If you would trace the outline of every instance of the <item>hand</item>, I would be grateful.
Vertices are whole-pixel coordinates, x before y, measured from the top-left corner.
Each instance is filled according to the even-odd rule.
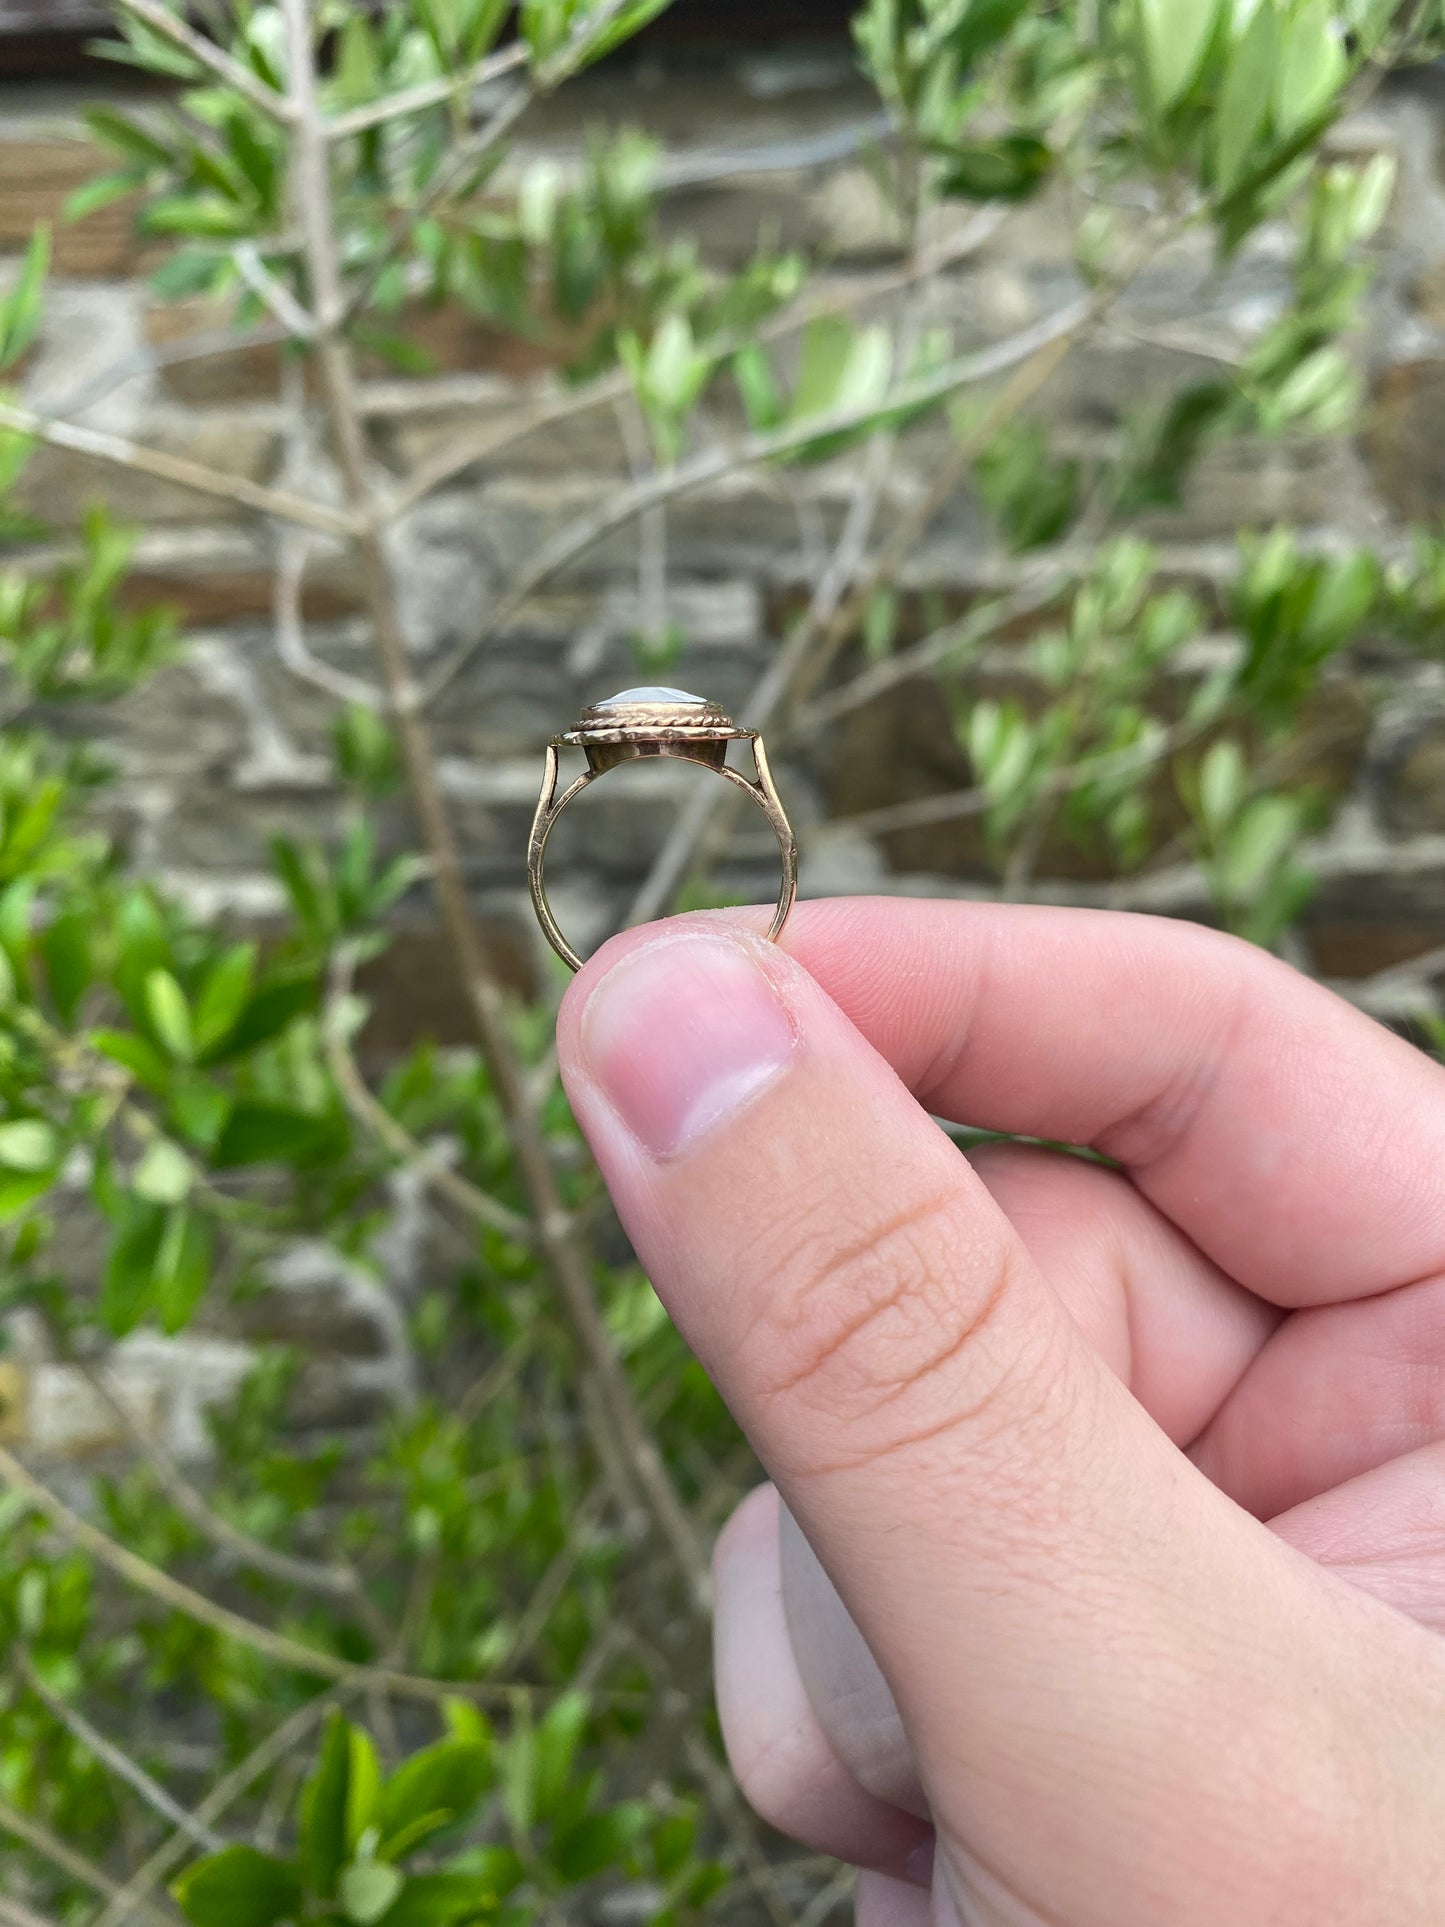
[[[588,966],[567,998],[558,1035],[567,1089],[645,1267],[776,1482],[746,1503],[719,1546],[717,1664],[725,1736],[744,1789],[764,1816],[805,1843],[863,1865],[857,1916],[864,1927],[1414,1927],[1445,1920],[1445,1425],[1445,1074],[1412,1048],[1265,954],[1186,924],[1048,910],[848,901],[800,908],[781,951],[750,934],[747,918],[689,918],[618,940]],[[1097,1149],[1123,1169],[1018,1147],[963,1157],[929,1116]]]

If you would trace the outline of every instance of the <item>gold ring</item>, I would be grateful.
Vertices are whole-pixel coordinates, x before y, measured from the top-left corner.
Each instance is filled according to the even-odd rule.
[[[584,961],[561,933],[546,896],[543,870],[547,841],[562,811],[597,778],[628,761],[670,757],[699,764],[737,786],[763,810],[778,840],[782,861],[782,883],[769,936],[775,942],[784,928],[796,894],[797,850],[793,832],[775,788],[760,733],[737,726],[719,706],[677,689],[651,686],[629,689],[588,709],[574,728],[549,741],[543,784],[529,844],[528,867],[532,900],[540,925],[553,949],[576,972]],[[559,753],[564,747],[583,750],[589,767],[558,797]],[[755,782],[730,766],[726,760],[730,742],[750,742],[758,774]]]

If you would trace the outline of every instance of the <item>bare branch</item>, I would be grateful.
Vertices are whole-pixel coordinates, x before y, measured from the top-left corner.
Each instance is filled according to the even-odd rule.
[[[594,1297],[591,1258],[580,1243],[577,1224],[565,1206],[547,1134],[508,1026],[506,1001],[476,922],[455,833],[417,698],[413,669],[377,524],[364,432],[342,320],[341,288],[325,131],[317,109],[309,0],[284,0],[291,94],[296,121],[293,187],[321,329],[316,345],[317,363],[344,485],[359,528],[355,549],[402,756],[443,917],[533,1213],[537,1244],[589,1371],[583,1406],[598,1449],[624,1470],[682,1571],[693,1606],[706,1613],[711,1585],[707,1553],[633,1401],[630,1385]]]
[[[677,466],[617,492],[590,517],[583,518],[547,543],[475,635],[438,668],[423,687],[420,700],[425,707],[437,698],[480,650],[501,634],[542,587],[607,537],[652,508],[682,498],[738,470],[773,461],[831,436],[852,432],[895,413],[919,409],[1014,368],[1054,342],[1073,337],[1095,312],[1096,296],[1074,300],[1049,318],[990,348],[955,359],[931,374],[903,381],[877,403],[861,408],[840,409],[706,451]]]
[[[117,1422],[178,1511],[219,1549],[230,1554],[246,1566],[285,1585],[362,1605],[360,1578],[350,1566],[328,1564],[300,1558],[259,1542],[213,1510],[161,1443],[138,1422],[129,1404],[115,1391],[104,1368],[86,1359],[70,1360]]]
[[[339,1702],[329,1691],[304,1704],[251,1751],[238,1765],[220,1779],[198,1805],[190,1819],[206,1827],[220,1819],[260,1776],[276,1766],[316,1727]],[[191,1850],[189,1832],[178,1830],[150,1856],[96,1917],[93,1927],[127,1927],[137,1907],[148,1906],[148,1895]]]
[[[43,1915],[17,1900],[0,1894],[0,1923],[4,1923],[4,1927],[59,1927],[59,1923],[48,1916]]]
[[[141,446],[123,437],[51,419],[5,401],[0,401],[0,427],[133,472],[143,473],[210,497],[231,501],[256,512],[314,528],[333,535],[349,535],[355,528],[352,519],[311,501],[161,451]]]
[[[405,117],[448,102],[505,76],[528,61],[528,49],[520,42],[488,54],[464,75],[439,77],[329,118],[325,123],[326,139],[335,140],[351,137],[393,119]]]
[[[535,1231],[530,1223],[476,1187],[411,1136],[374,1096],[361,1074],[348,1047],[340,1017],[340,1005],[350,993],[351,969],[349,958],[338,957],[322,1031],[328,1064],[350,1113],[407,1168],[416,1171],[431,1190],[444,1197],[472,1221],[525,1245],[535,1241]]]
[[[624,369],[598,376],[578,389],[526,405],[512,419],[497,425],[464,431],[421,466],[387,500],[381,512],[387,522],[399,519],[427,495],[478,462],[493,459],[521,440],[632,394],[632,381]],[[746,345],[779,341],[815,322],[887,298],[917,282],[956,266],[986,244],[1005,220],[1007,209],[986,206],[954,236],[905,265],[800,302],[756,328],[709,343],[709,351],[720,362]]]
[[[208,1852],[219,1851],[226,1843],[210,1828],[199,1823],[134,1759],[93,1725],[81,1711],[53,1691],[38,1672],[26,1648],[17,1645],[14,1652],[25,1682],[61,1724],[107,1768],[127,1785],[168,1824],[186,1833],[195,1845]]]
[[[289,124],[292,115],[287,100],[219,46],[195,32],[184,19],[157,0],[114,0],[118,8],[182,51],[282,126]]]
[[[219,359],[254,349],[278,345],[291,339],[291,331],[273,319],[242,330],[219,327],[199,332],[190,338],[156,346],[146,345],[126,353],[53,403],[41,402],[36,411],[45,419],[70,418],[89,410],[133,378],[200,360]]]
[[[289,528],[282,531],[273,583],[273,617],[277,657],[291,673],[344,703],[352,703],[377,711],[384,707],[384,695],[372,685],[335,668],[316,657],[307,645],[301,597],[311,546],[303,532]]]
[[[0,1445],[0,1481],[29,1500],[56,1528],[123,1580],[180,1613],[295,1671],[360,1687],[378,1686],[398,1696],[438,1703],[452,1697],[502,1704],[526,1688],[498,1682],[445,1682],[345,1660],[256,1623],[205,1597],[123,1546],[71,1508],[30,1471],[6,1448]]]
[[[289,290],[266,266],[255,243],[248,241],[237,247],[232,256],[238,273],[291,337],[308,340],[315,334],[316,321]]]
[[[53,1833],[39,1821],[0,1798],[0,1828],[10,1833],[71,1878],[106,1899],[115,1899],[121,1892],[120,1885],[66,1841]],[[168,1917],[153,1907],[143,1906],[139,1910],[162,1927],[169,1927]]]

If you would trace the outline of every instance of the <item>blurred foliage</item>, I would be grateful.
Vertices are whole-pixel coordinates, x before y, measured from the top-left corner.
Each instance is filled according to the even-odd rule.
[[[525,1228],[531,1205],[505,1108],[480,1055],[417,1043],[356,1103],[366,1011],[350,984],[429,865],[393,835],[402,764],[391,728],[365,704],[337,705],[332,748],[346,819],[332,840],[277,840],[271,857],[288,909],[263,943],[198,921],[106,831],[103,704],[136,701],[183,647],[176,621],[120,594],[138,534],[96,510],[57,561],[19,508],[31,442],[0,438],[0,516],[18,557],[0,572],[0,1307],[83,1372],[120,1339],[259,1326],[297,1251],[380,1289],[414,1193],[444,1167],[490,1205],[489,1222],[428,1191],[420,1284],[403,1313],[415,1393],[369,1429],[302,1428],[307,1360],[263,1342],[240,1393],[209,1410],[214,1459],[204,1498],[154,1449],[94,1481],[93,1533],[82,1545],[62,1510],[6,1474],[0,1631],[17,1661],[0,1680],[0,1836],[16,1890],[63,1921],[185,1917],[200,1927],[426,1927],[593,1917],[597,1894],[622,1886],[653,1926],[760,1912],[758,1878],[711,1776],[701,1627],[663,1550],[615,1492],[585,1419],[588,1376]],[[1191,865],[1224,925],[1266,945],[1285,942],[1311,891],[1306,845],[1337,799],[1310,777],[1314,705],[1352,643],[1435,651],[1445,606],[1445,541],[1422,531],[1407,558],[1321,552],[1287,528],[1244,540],[1233,576],[1210,592],[1172,582],[1144,531],[1219,441],[1340,436],[1360,400],[1353,341],[1394,179],[1388,160],[1328,160],[1320,142],[1349,99],[1394,59],[1438,45],[1436,10],[1361,0],[866,0],[854,24],[858,55],[891,119],[868,161],[908,244],[959,201],[1006,209],[1049,191],[1075,212],[1082,338],[1157,250],[1209,233],[1222,271],[1268,225],[1291,234],[1290,298],[1239,358],[1132,411],[1106,451],[1068,444],[1047,415],[974,395],[970,357],[908,307],[883,319],[809,307],[811,263],[773,248],[729,274],[662,222],[667,156],[635,131],[600,132],[573,165],[540,158],[503,177],[514,102],[563,84],[659,13],[661,0],[523,0],[514,47],[502,0],[410,0],[378,10],[323,0],[316,15],[347,337],[412,373],[424,365],[406,331],[413,304],[447,302],[558,349],[573,383],[612,378],[645,424],[658,476],[709,455],[708,422],[742,408],[744,458],[793,474],[929,420],[958,451],[1017,584],[912,637],[898,580],[873,583],[837,676],[901,673],[921,646],[971,777],[958,814],[974,814],[1006,890],[1028,893],[1043,850],[1061,844],[1120,874]],[[168,83],[142,111],[90,114],[114,167],[74,196],[71,215],[137,194],[163,294],[225,298],[239,330],[270,327],[317,301],[293,203],[295,129],[275,107],[288,83],[280,10],[249,0],[197,12],[252,83],[236,87],[123,8],[108,54]],[[607,1333],[680,1496],[710,1532],[752,1470],[748,1451],[616,1240],[603,1235],[594,1280]],[[601,1190],[551,1072],[547,1008],[509,1013],[568,1208],[596,1222]],[[0,368],[13,383],[42,326],[48,236],[40,234],[0,305]],[[175,1833],[170,1800],[202,1811],[227,1794],[116,1915],[106,1897]],[[649,670],[666,669],[688,638],[666,621],[636,643]],[[685,900],[720,900],[700,873]]]

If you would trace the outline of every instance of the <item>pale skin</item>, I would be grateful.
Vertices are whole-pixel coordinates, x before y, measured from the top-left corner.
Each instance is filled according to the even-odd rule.
[[[859,1864],[860,1927],[1422,1927],[1445,1919],[1445,1158],[1445,1071],[1319,987],[1248,946],[1183,924],[1046,909],[853,901],[799,907],[780,948],[761,942],[750,914],[679,919],[609,944],[570,990],[558,1031],[566,1087],[655,1287],[743,1424],[772,1480],[732,1520],[717,1553],[717,1687],[729,1752],[745,1793],[766,1819],[809,1846]],[[1013,1146],[963,1158],[934,1118],[1098,1149],[1120,1168]]]

